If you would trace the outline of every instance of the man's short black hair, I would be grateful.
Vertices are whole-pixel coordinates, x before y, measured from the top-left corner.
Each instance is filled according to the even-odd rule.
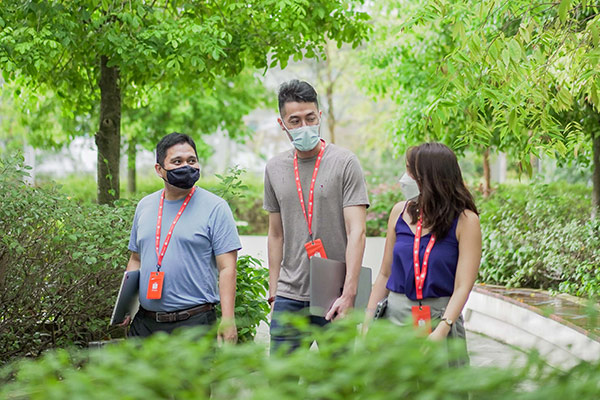
[[[176,132],[172,132],[161,139],[157,145],[156,150],[156,162],[160,165],[164,167],[164,162],[168,149],[178,144],[187,143],[192,147],[197,157],[197,152],[195,143],[191,137],[185,134],[180,133]]]
[[[314,103],[318,109],[319,107],[317,98],[317,94],[314,88],[307,82],[295,79],[284,83],[280,86],[278,94],[279,111],[281,116],[284,109],[285,103],[291,102],[308,103],[306,102]]]

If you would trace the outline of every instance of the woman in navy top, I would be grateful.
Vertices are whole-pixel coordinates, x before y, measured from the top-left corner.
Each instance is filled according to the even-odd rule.
[[[461,313],[476,279],[481,259],[481,232],[478,214],[473,198],[463,183],[462,174],[455,155],[451,149],[441,143],[426,143],[409,149],[406,155],[407,174],[416,182],[419,194],[413,198],[396,204],[390,213],[384,254],[379,274],[374,284],[367,308],[367,320],[372,317],[378,303],[388,295],[385,317],[400,325],[410,323],[432,329],[429,339],[440,340],[450,336],[464,338],[464,329]]]

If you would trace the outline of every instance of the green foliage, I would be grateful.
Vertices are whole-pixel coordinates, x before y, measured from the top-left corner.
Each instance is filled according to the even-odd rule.
[[[234,167],[230,169],[224,176],[216,177],[203,177],[197,185],[227,199],[238,225],[239,234],[258,235],[266,235],[268,228],[268,214],[263,208],[263,181]],[[55,187],[71,199],[79,202],[96,203],[96,186],[94,177],[90,175],[77,174],[64,177],[53,181],[39,175],[35,178],[41,188]],[[125,182],[121,180],[121,192],[125,194],[124,198],[136,201],[149,194],[161,189],[164,183],[154,175],[150,175],[138,180],[137,193],[132,194],[125,192]]]
[[[322,53],[326,38],[355,46],[364,40],[368,31],[367,14],[359,9],[363,0],[274,1],[268,0],[207,2],[198,0],[186,1],[149,2],[144,0],[116,1],[67,0],[36,2],[4,0],[0,9],[0,62],[4,79],[31,90],[30,108],[41,109],[37,94],[49,101],[50,118],[35,118],[43,122],[69,120],[60,133],[68,138],[77,135],[96,136],[99,153],[110,161],[106,172],[98,165],[99,203],[108,203],[119,197],[118,184],[112,186],[106,176],[109,171],[118,183],[120,150],[118,145],[123,105],[131,110],[138,110],[141,125],[127,133],[128,143],[134,148],[136,141],[147,146],[155,135],[173,122],[183,119],[198,136],[206,126],[215,129],[228,125],[231,138],[248,131],[233,129],[242,125],[240,116],[256,103],[253,90],[258,86],[255,76],[245,80],[227,79],[240,75],[245,68],[285,67],[291,56],[296,60]],[[99,130],[93,134],[88,123],[96,114],[100,116]],[[54,143],[53,135],[36,135],[44,142]],[[160,91],[165,95],[153,103],[152,95]],[[195,94],[181,100],[182,89]],[[213,116],[209,113],[215,109],[224,115]],[[204,144],[201,152],[204,156],[209,150]],[[60,108],[60,117],[53,114]],[[189,115],[190,110],[199,114]]]
[[[263,183],[247,177],[242,178],[243,171],[237,167],[228,169],[228,174],[224,177],[217,174],[216,176],[220,181],[219,186],[214,189],[215,193],[227,200],[238,222],[238,227],[240,234],[266,234],[268,229],[268,213],[262,208],[263,190]]]
[[[538,184],[502,186],[486,201],[479,200],[483,238],[483,255],[479,278],[482,282],[517,287],[527,287],[549,289],[584,297],[600,296],[600,225],[597,220],[589,220],[591,194],[589,188],[579,185],[567,185],[560,183],[550,185]]]
[[[522,161],[521,169],[531,175],[530,154],[545,154],[568,160],[591,157],[590,145],[591,132],[583,126],[587,115],[578,113],[587,104],[598,110],[600,72],[597,67],[600,51],[598,44],[600,16],[597,4],[585,0],[553,2],[524,0],[503,1],[495,0],[430,0],[417,2],[390,0],[377,3],[376,10],[381,14],[370,45],[362,60],[369,68],[363,75],[363,84],[373,96],[388,96],[397,103],[398,109],[393,125],[396,147],[400,153],[409,145],[428,140],[443,141],[458,150],[467,147],[474,149],[496,148]]]
[[[235,310],[236,319],[236,323],[238,330],[238,342],[245,342],[252,341],[256,334],[257,327],[261,321],[268,322],[267,317],[270,311],[270,307],[266,301],[268,290],[268,270],[261,265],[261,261],[250,256],[242,256],[238,258],[237,267],[237,280]]]
[[[24,171],[17,169],[23,160],[0,159],[0,200],[3,204],[0,214],[0,229],[3,233],[0,238],[0,304],[0,357],[2,362],[17,355],[37,356],[47,348],[72,344],[83,345],[90,341],[103,339],[119,332],[106,328],[114,301],[113,292],[118,285],[127,261],[127,243],[134,207],[131,203],[123,201],[113,208],[91,205],[76,206],[55,188],[41,190],[25,186],[20,179]]]
[[[22,86],[34,88],[33,97],[40,93],[52,97],[66,117],[73,118],[96,114],[100,97],[98,82],[100,77],[99,55],[109,59],[108,67],[118,67],[124,104],[133,108],[150,103],[149,99],[157,89],[168,92],[174,86],[210,93],[213,89],[218,93],[221,87],[239,83],[243,89],[245,81],[236,82],[223,78],[238,76],[246,67],[262,69],[279,64],[283,69],[290,58],[312,57],[320,53],[327,37],[337,42],[358,45],[368,32],[367,14],[359,9],[362,1],[323,0],[308,2],[303,0],[289,1],[258,0],[242,2],[231,0],[215,2],[191,1],[148,2],[137,0],[126,3],[112,0],[97,2],[86,0],[76,0],[45,2],[23,2],[19,0],[5,0],[0,11],[0,60],[4,81],[18,80]],[[210,114],[195,117],[213,119]],[[229,106],[236,108],[234,99]],[[250,102],[244,98],[244,107]]]
[[[488,199],[484,199],[479,192],[475,192],[476,202],[479,208],[483,238],[483,251],[479,282],[509,286],[548,289],[583,297],[600,297],[600,225],[597,220],[590,220],[591,204],[591,190],[583,185],[572,185],[562,182],[547,184],[533,182],[529,184],[501,185]],[[367,236],[385,236],[387,229],[387,219],[394,204],[403,199],[398,187],[381,184],[370,192],[371,205],[367,215]]]
[[[370,190],[369,197],[370,203],[371,205],[367,211],[366,228],[366,232],[367,236],[378,236],[385,237],[387,232],[388,217],[394,205],[400,201],[404,201],[405,200],[400,189],[400,185],[397,183],[392,185],[384,184],[380,184]]]
[[[229,138],[238,140],[251,134],[251,129],[244,123],[243,118],[256,108],[263,107],[275,100],[272,93],[268,92],[260,80],[258,74],[250,70],[245,70],[233,78],[222,78],[210,85],[203,85],[199,82],[193,85],[180,81],[164,85],[156,85],[143,94],[141,99],[136,97],[125,99],[122,129],[128,142],[133,142],[149,150],[153,150],[160,139],[167,133],[176,131],[188,134],[195,140],[199,159],[204,161],[213,153],[213,149],[203,140],[203,136],[219,131],[225,132]]]
[[[17,356],[38,356],[46,349],[71,345],[84,346],[89,342],[124,336],[123,328],[109,328],[108,324],[116,294],[129,254],[127,246],[136,203],[122,199],[113,207],[83,202],[78,204],[60,192],[56,186],[34,188],[24,185],[21,178],[27,172],[21,169],[22,159],[0,159],[0,200],[4,204],[0,211],[0,288],[0,358],[0,365]],[[269,312],[265,299],[268,282],[267,273],[258,260],[248,257],[240,257],[238,264],[236,311],[240,340],[245,341],[251,340],[256,332],[256,326]]]
[[[213,334],[199,338],[199,332],[191,328],[170,336],[159,334],[143,341],[130,340],[98,350],[83,352],[54,351],[35,361],[25,360],[0,370],[0,397],[11,399],[97,399],[118,398],[141,399],[304,399],[429,399],[544,400],[550,398],[594,399],[600,389],[600,363],[582,363],[565,372],[547,368],[539,357],[532,353],[525,365],[502,369],[494,367],[466,368],[448,368],[448,360],[456,357],[453,345],[448,353],[444,343],[434,343],[415,336],[411,329],[403,329],[382,320],[374,323],[366,337],[361,337],[356,328],[357,319],[348,318],[315,333],[319,343],[319,352],[302,348],[291,354],[279,354],[268,357],[263,346],[252,343],[216,348]]]

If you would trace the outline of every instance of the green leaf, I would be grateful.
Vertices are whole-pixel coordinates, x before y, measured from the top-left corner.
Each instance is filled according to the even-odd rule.
[[[512,132],[516,134],[517,132],[517,125],[516,110],[513,108],[510,112],[508,118],[508,124]]]
[[[509,45],[510,56],[511,58],[514,62],[518,62],[521,58],[521,48],[519,43],[514,39],[514,38],[510,40]]]
[[[598,47],[598,45],[600,42],[600,36],[597,24],[593,22],[589,24],[589,28],[592,40],[594,47]]]
[[[567,15],[571,7],[571,0],[562,0],[560,3],[558,10],[559,17],[562,23],[566,23],[565,22],[567,18]]]
[[[596,109],[598,109],[600,106],[598,92],[597,87],[595,83],[594,82],[591,86],[590,91],[590,99],[589,99]]]

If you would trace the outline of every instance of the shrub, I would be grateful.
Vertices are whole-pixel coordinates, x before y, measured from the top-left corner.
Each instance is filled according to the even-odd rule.
[[[482,282],[518,287],[528,287],[557,290],[580,296],[600,296],[600,220],[590,220],[591,203],[590,190],[580,185],[566,185],[562,183],[549,185],[537,183],[530,185],[501,186],[487,201],[479,201],[483,236],[483,255],[479,278]]]
[[[247,255],[239,257],[237,264],[237,279],[235,308],[236,322],[238,330],[238,342],[245,342],[252,341],[256,334],[257,327],[261,321],[268,321],[267,316],[270,311],[270,307],[265,299],[266,299],[268,291],[268,270],[262,267],[261,262],[257,259]]]
[[[19,167],[22,160],[0,160],[0,229],[3,233],[0,237],[0,349],[0,364],[19,356],[38,356],[46,349],[71,345],[85,346],[88,342],[124,336],[124,329],[108,327],[118,287],[129,255],[127,248],[135,204],[127,200],[121,200],[113,207],[88,203],[78,203],[70,200],[54,186],[35,188],[24,185],[21,178],[26,172]],[[240,257],[239,263],[238,284],[240,288],[236,301],[240,340],[249,340],[254,336],[257,324],[266,318],[268,308],[264,300],[268,284],[267,273],[256,259]]]
[[[238,232],[243,235],[266,235],[268,228],[268,214],[263,208],[263,181],[249,174],[244,174],[244,171],[238,168],[230,168],[224,176],[218,175],[214,177],[204,177],[198,182],[198,186],[202,187],[226,199],[230,206],[238,223]],[[97,188],[94,176],[88,175],[70,175],[59,179],[55,182],[43,177],[36,182],[41,188],[57,188],[68,197],[81,203],[96,203]],[[154,175],[141,176],[137,183],[137,192],[132,194],[126,191],[126,182],[121,179],[121,197],[136,202],[146,195],[155,192],[163,187],[162,181]]]
[[[387,232],[387,224],[390,212],[396,203],[405,200],[398,184],[390,185],[384,184],[380,184],[371,190],[369,194],[370,206],[367,210],[366,229],[367,236],[378,236],[385,237]]]
[[[118,285],[126,263],[128,234],[133,214],[133,205],[123,201],[116,207],[84,205],[75,205],[53,187],[43,190],[25,186],[20,179],[24,172],[17,169],[14,161],[0,160],[0,200],[3,205],[0,209],[0,224],[3,234],[0,240],[0,312],[0,358],[5,360],[18,355],[38,356],[46,348],[71,344],[81,345],[93,340],[98,340],[117,334],[116,330],[107,328],[107,316],[111,313],[114,300],[112,293]]]
[[[446,353],[444,343],[433,343],[414,336],[411,329],[402,329],[383,321],[375,322],[366,337],[358,337],[355,320],[348,318],[318,331],[319,352],[302,348],[289,355],[281,354],[266,356],[264,347],[254,343],[216,348],[213,336],[198,337],[198,331],[190,328],[171,335],[158,334],[145,340],[130,340],[100,349],[86,352],[61,350],[50,353],[35,361],[25,360],[0,370],[0,398],[57,399],[205,399],[383,399],[512,399],[544,400],[550,398],[595,399],[600,389],[600,363],[582,363],[568,371],[551,370],[533,353],[525,365],[503,369],[492,367],[472,368],[468,367],[448,368],[448,359],[456,357],[454,352]]]
[[[263,208],[263,183],[247,175],[242,177],[244,171],[237,167],[229,168],[227,176],[216,175],[216,178],[220,181],[218,185],[208,186],[210,190],[222,197],[228,202],[237,221],[240,234],[257,235],[266,235],[268,230],[268,214]]]

